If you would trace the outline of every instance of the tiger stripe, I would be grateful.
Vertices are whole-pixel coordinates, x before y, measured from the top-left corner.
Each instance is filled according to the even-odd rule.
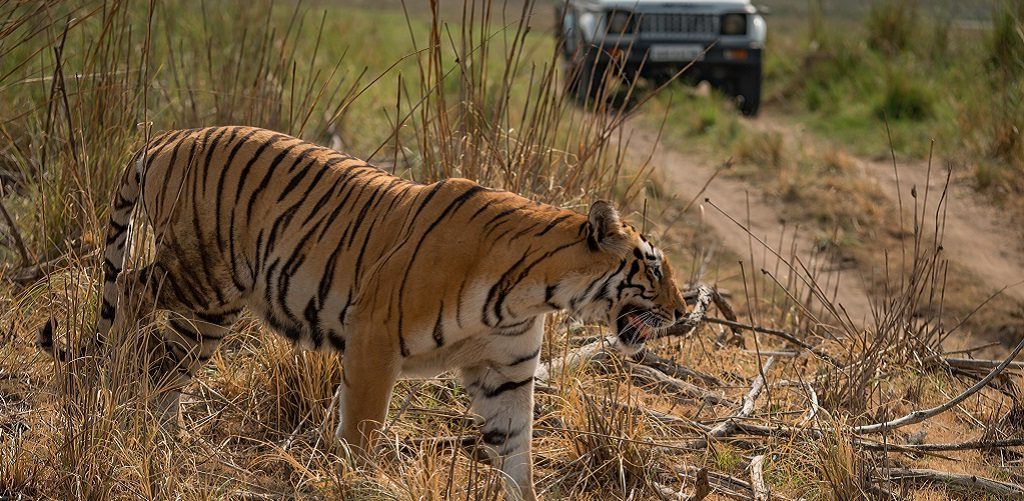
[[[340,435],[358,451],[371,452],[373,433],[384,419],[391,391],[398,377],[431,375],[456,368],[471,398],[473,411],[483,419],[482,442],[501,463],[512,498],[534,499],[530,450],[534,372],[540,360],[545,314],[566,308],[579,317],[615,325],[623,342],[641,343],[648,329],[668,327],[685,309],[664,256],[604,202],[595,202],[588,216],[532,201],[510,192],[486,188],[466,179],[448,179],[425,185],[401,179],[356,158],[279,133],[251,127],[233,126],[171,131],[155,136],[133,157],[113,195],[102,263],[104,280],[94,349],[102,349],[112,328],[131,328],[140,311],[169,310],[167,326],[150,341],[167,387],[174,388],[158,406],[177,416],[178,391],[214,353],[243,309],[249,309],[273,331],[309,349],[344,353]],[[155,261],[137,270],[124,271],[132,213],[139,208],[156,241]],[[39,333],[39,347],[66,359],[53,340],[54,325],[49,322]]]

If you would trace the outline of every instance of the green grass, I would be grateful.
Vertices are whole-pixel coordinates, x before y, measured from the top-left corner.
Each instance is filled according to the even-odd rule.
[[[476,35],[466,37],[458,8],[446,13],[447,24],[433,25],[422,3],[410,19],[394,8],[348,8],[322,2],[294,10],[296,4],[160,2],[151,13],[146,4],[55,3],[35,14],[36,6],[0,2],[0,18],[30,21],[4,37],[0,65],[0,167],[5,177],[3,204],[12,211],[34,260],[56,259],[52,272],[31,284],[0,283],[1,371],[0,497],[11,491],[37,497],[97,499],[283,497],[382,499],[495,498],[500,477],[461,453],[435,444],[409,446],[406,439],[447,437],[472,431],[462,418],[467,398],[449,378],[399,385],[392,410],[397,419],[377,467],[355,467],[332,439],[333,415],[326,407],[339,377],[336,360],[324,355],[298,352],[246,319],[189,390],[185,413],[189,434],[184,440],[164,442],[143,410],[147,385],[138,379],[137,353],[128,342],[111,355],[116,369],[103,374],[88,360],[67,367],[52,363],[31,345],[34,330],[46,317],[57,316],[74,333],[89,332],[95,310],[97,257],[111,184],[146,130],[225,123],[255,124],[287,131],[367,157],[405,177],[428,181],[443,175],[463,175],[571,208],[602,195],[632,204],[646,183],[642,172],[603,142],[609,122],[559,101],[558,79],[549,80],[553,43],[542,29],[518,38],[499,14],[488,23],[473,19]],[[675,400],[629,385],[629,374],[582,372],[551,383],[559,392],[537,397],[543,411],[554,418],[537,440],[539,483],[552,499],[641,499],[652,496],[651,481],[678,483],[671,466],[701,465],[743,478],[750,450],[731,446],[692,453],[654,449],[647,443],[696,436],[694,430],[668,428],[614,404],[636,404],[709,423],[734,410]],[[841,155],[806,158],[771,134],[753,135],[719,94],[699,95],[675,86],[644,110],[654,124],[667,117],[666,144],[688,144],[740,159],[736,174],[771,182],[792,204],[816,208],[806,216],[840,228],[862,226],[868,190],[850,188],[848,166]],[[838,427],[888,410],[909,411],[903,384],[874,377],[924,356],[909,339],[922,337],[899,328],[880,340],[843,338],[822,346],[848,361],[851,374],[824,369],[810,356],[781,360],[770,381],[787,378],[814,382]],[[792,497],[860,483],[860,470],[875,457],[841,447],[845,438],[839,431],[826,444],[780,435],[758,443],[773,487]],[[721,390],[738,402],[756,371],[756,356],[741,349],[715,346],[716,331],[704,328],[686,338],[656,343],[653,349],[728,382]],[[665,248],[692,250],[695,270],[711,237],[667,196],[651,205],[666,220],[684,218],[685,231],[667,234]],[[758,406],[787,421],[807,409],[805,396],[773,387]],[[915,80],[895,97],[923,95],[931,111],[900,122],[928,124],[945,116],[937,87]],[[550,322],[545,357],[567,350],[571,338],[601,333],[590,326],[573,331],[560,322]],[[821,325],[802,329],[798,307],[780,299],[777,325],[813,339]],[[847,114],[851,131],[867,131],[885,100],[871,99]],[[768,66],[770,88],[781,92],[801,66],[781,57]],[[741,303],[735,261],[721,273]],[[823,235],[821,245],[853,245],[849,233]],[[55,53],[67,18],[76,18],[59,59]],[[966,434],[983,432],[967,414],[955,429]],[[6,265],[19,259],[10,246],[0,246],[0,258]],[[829,114],[807,109],[802,116],[825,120]],[[761,349],[787,348],[761,337]],[[931,394],[921,405],[937,405],[944,396]],[[876,81],[853,74],[852,87]],[[839,207],[825,202],[836,197],[851,202]],[[38,29],[24,44],[8,44]],[[990,405],[1007,405],[995,391]],[[903,358],[862,355],[894,352]],[[909,309],[898,324],[911,325]],[[5,432],[27,426],[23,435]]]

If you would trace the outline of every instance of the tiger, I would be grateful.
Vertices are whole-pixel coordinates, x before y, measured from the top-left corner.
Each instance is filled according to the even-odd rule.
[[[150,139],[129,161],[112,198],[102,263],[103,285],[94,341],[102,347],[120,310],[129,305],[168,312],[162,328],[153,338],[167,401],[160,407],[177,418],[180,392],[199,368],[211,358],[244,308],[301,348],[339,353],[342,367],[338,436],[360,457],[371,460],[375,433],[380,431],[396,381],[401,377],[430,377],[449,370],[456,372],[480,424],[480,445],[503,473],[510,499],[536,500],[531,457],[534,375],[539,363],[546,315],[563,310],[582,320],[614,326],[618,342],[633,347],[680,320],[688,310],[664,253],[622,218],[610,202],[594,201],[585,215],[455,177],[424,185],[391,174],[352,156],[275,131],[245,126],[220,126],[165,132]],[[156,241],[153,261],[134,270],[126,267],[131,223],[135,207]],[[52,320],[39,331],[38,347],[65,361],[71,351],[56,347]]]

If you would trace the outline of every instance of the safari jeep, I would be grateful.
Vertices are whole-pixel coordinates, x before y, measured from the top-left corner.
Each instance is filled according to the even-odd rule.
[[[695,63],[682,77],[693,82],[706,81],[727,95],[735,98],[739,109],[745,115],[756,115],[760,103],[762,72],[762,53],[767,29],[765,21],[748,0],[567,0],[556,9],[559,22],[557,30],[567,68],[568,88],[581,102],[599,95],[612,76],[633,79],[640,77],[663,81],[693,62]]]

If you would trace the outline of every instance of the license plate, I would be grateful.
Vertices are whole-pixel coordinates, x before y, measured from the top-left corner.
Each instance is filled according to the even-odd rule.
[[[685,45],[653,45],[650,50],[649,55],[649,59],[656,62],[661,61],[690,61],[702,58],[703,47],[695,44],[687,44]]]

